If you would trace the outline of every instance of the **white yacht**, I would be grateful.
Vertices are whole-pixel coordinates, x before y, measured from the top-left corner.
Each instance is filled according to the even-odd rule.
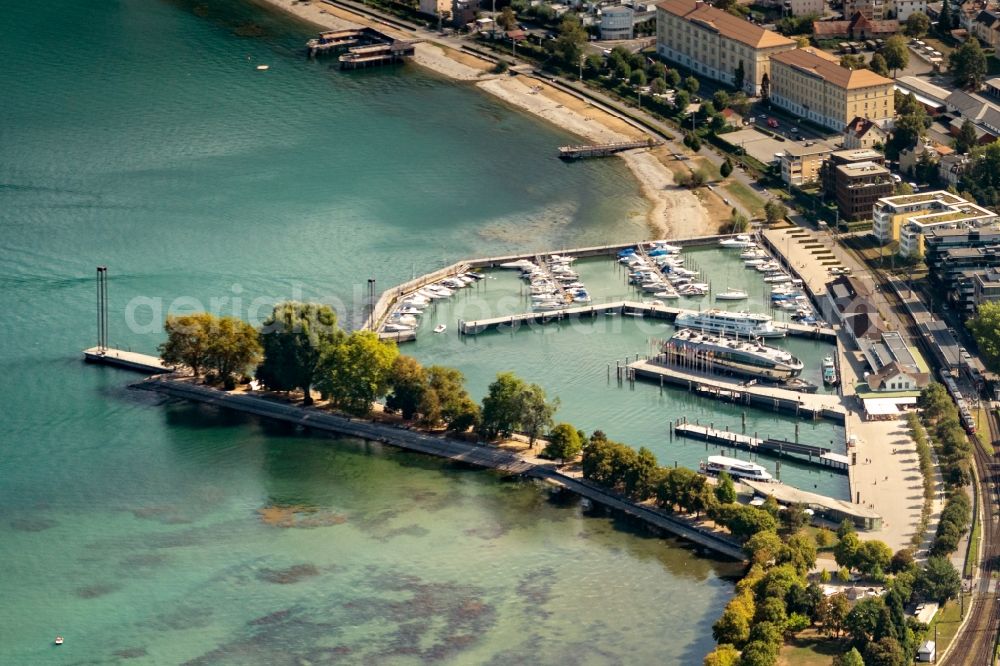
[[[708,332],[725,334],[743,338],[758,337],[769,338],[784,337],[786,332],[773,326],[772,318],[765,314],[745,312],[733,312],[715,309],[699,312],[687,312],[677,315],[675,322],[676,328],[690,328]]]
[[[702,333],[692,329],[680,329],[660,349],[671,362],[691,363],[700,367],[706,366],[713,371],[732,373],[748,377],[777,381],[785,381],[801,375],[804,363],[784,349],[767,346],[758,342]]]
[[[734,237],[723,239],[718,242],[719,246],[724,248],[745,249],[756,247],[756,243],[748,235],[742,234]]]
[[[827,356],[823,360],[822,364],[823,382],[829,385],[835,385],[838,381],[834,360],[831,356]]]
[[[727,288],[727,290],[715,295],[715,300],[728,301],[734,301],[745,300],[748,298],[748,294],[745,290],[733,288]]]
[[[717,475],[723,471],[727,472],[731,477],[768,482],[773,480],[772,475],[761,465],[747,461],[723,456],[709,456],[706,462],[702,462],[700,466],[703,473]]]

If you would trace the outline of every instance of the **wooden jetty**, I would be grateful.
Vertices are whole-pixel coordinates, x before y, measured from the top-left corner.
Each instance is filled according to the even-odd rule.
[[[745,382],[738,382],[718,376],[689,369],[669,366],[646,360],[638,360],[625,366],[625,371],[635,378],[642,378],[665,384],[685,387],[691,391],[697,391],[700,395],[814,419],[822,418],[842,424],[846,422],[846,410],[837,395],[809,394],[775,386]],[[702,386],[708,390],[700,390]]]
[[[555,310],[526,312],[473,321],[460,321],[458,325],[460,334],[465,335],[474,335],[501,327],[517,328],[523,325],[543,324],[575,318],[590,317],[605,314],[620,314],[626,316],[637,316],[674,321],[679,314],[698,312],[693,310],[649,303],[623,300],[602,304],[568,307]],[[829,342],[836,341],[836,334],[833,329],[819,326],[785,322],[772,322],[775,328],[784,329],[788,335],[818,339]]]
[[[789,458],[800,464],[829,469],[846,474],[849,473],[850,461],[848,456],[831,452],[829,448],[776,439],[752,437],[744,434],[718,430],[711,427],[683,422],[679,422],[674,424],[674,433],[680,436],[707,442],[718,446],[744,450],[757,454]]]
[[[609,156],[622,151],[641,148],[650,148],[662,145],[662,141],[651,137],[641,140],[590,145],[564,146],[559,148],[559,158],[566,160],[574,160]]]
[[[338,59],[341,69],[354,69],[375,66],[397,62],[414,54],[415,46],[420,40],[400,40],[386,33],[371,27],[364,27],[355,29],[345,29],[322,32],[318,37],[307,41],[306,47],[310,57],[314,57],[333,53],[342,53]]]
[[[388,43],[353,47],[349,49],[347,53],[339,57],[340,69],[356,69],[400,62],[404,57],[410,57],[414,55],[417,41],[413,40],[398,40]]]
[[[106,347],[93,347],[83,351],[85,362],[107,365],[149,374],[158,374],[174,372],[174,368],[165,364],[159,357],[128,351]]]

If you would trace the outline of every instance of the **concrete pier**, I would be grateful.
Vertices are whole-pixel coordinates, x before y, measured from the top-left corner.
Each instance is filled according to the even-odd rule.
[[[713,375],[659,364],[651,361],[639,360],[627,365],[626,369],[637,377],[684,387],[710,397],[810,418],[824,418],[841,424],[845,423],[847,412],[838,395],[808,394],[774,386],[733,381]],[[704,386],[708,390],[699,390]]]
[[[572,160],[601,157],[610,156],[623,151],[641,148],[650,148],[662,145],[663,141],[657,141],[651,137],[644,140],[590,145],[570,146],[559,147],[559,157],[564,160]]]
[[[459,332],[463,335],[474,335],[503,326],[515,328],[525,325],[544,324],[574,318],[590,317],[611,313],[627,316],[639,316],[674,321],[679,314],[697,314],[695,310],[635,301],[622,300],[596,305],[574,306],[555,310],[526,312],[480,320],[466,321],[459,321]],[[775,328],[785,330],[788,335],[811,338],[833,343],[837,339],[834,329],[819,326],[776,321],[772,323]]]
[[[680,436],[705,441],[718,446],[739,449],[757,454],[781,458],[789,458],[800,464],[828,469],[845,474],[849,474],[850,460],[848,456],[831,452],[829,448],[774,439],[753,437],[743,434],[719,430],[706,426],[682,422],[674,425],[674,432]]]
[[[159,374],[173,372],[173,367],[165,365],[159,357],[128,351],[111,348],[102,348],[94,347],[83,351],[85,362],[107,365],[149,374]]]

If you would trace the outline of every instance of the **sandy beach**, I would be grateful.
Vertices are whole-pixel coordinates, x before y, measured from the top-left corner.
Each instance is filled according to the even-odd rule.
[[[424,42],[418,44],[413,62],[450,79],[477,83],[477,87],[513,106],[550,122],[591,142],[601,143],[643,138],[642,132],[619,118],[592,105],[585,100],[566,93],[528,75],[509,76],[493,74],[490,62],[436,43]],[[694,192],[676,185],[673,173],[663,161],[672,158],[663,151],[637,150],[619,154],[640,184],[643,195],[651,203],[647,216],[651,231],[655,237],[685,237],[709,234],[717,231],[719,222],[713,218]],[[362,26],[372,23],[367,17],[323,3],[304,3],[297,0],[257,0],[326,29],[339,29]],[[395,37],[407,39],[414,36],[379,24],[379,29]]]

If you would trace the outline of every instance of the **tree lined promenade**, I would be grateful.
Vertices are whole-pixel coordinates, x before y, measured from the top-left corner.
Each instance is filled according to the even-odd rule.
[[[720,552],[742,554],[751,565],[712,631],[720,646],[705,658],[706,665],[765,666],[775,663],[787,639],[803,631],[822,632],[845,653],[838,663],[895,666],[910,663],[926,628],[905,615],[904,606],[915,600],[947,601],[959,592],[960,578],[945,556],[968,526],[968,508],[955,491],[928,561],[920,566],[909,549],[894,553],[881,541],[861,541],[847,521],[834,536],[830,530],[813,530],[803,506],[780,507],[771,496],[759,507],[739,503],[733,480],[723,473],[714,484],[693,469],[661,467],[652,451],[612,441],[600,429],[588,435],[567,423],[553,424],[559,400],[549,400],[543,389],[510,373],[499,373],[479,405],[468,394],[462,373],[454,368],[422,365],[370,331],[347,332],[339,328],[334,312],[325,306],[290,302],[278,304],[259,330],[232,318],[202,314],[167,318],[167,339],[160,348],[164,361],[189,367],[193,379],[156,378],[167,393],[377,441],[400,442],[407,448],[473,464],[547,479]],[[921,396],[925,425],[933,427],[934,442],[956,489],[967,480],[968,444],[955,436],[947,396],[936,384]],[[858,578],[886,587],[885,597],[870,597],[852,604],[843,593],[825,596],[820,584],[830,582],[830,572],[814,572],[819,548],[832,548],[843,583]],[[267,392],[232,390],[255,377]]]

